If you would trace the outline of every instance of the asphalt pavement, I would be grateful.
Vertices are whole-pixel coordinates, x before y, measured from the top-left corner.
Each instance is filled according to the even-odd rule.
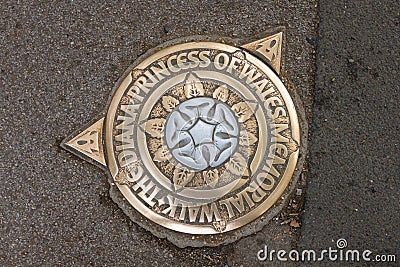
[[[400,82],[399,74],[400,68],[400,27],[399,23],[400,1],[330,1],[320,0],[319,5],[319,14],[320,18],[317,57],[316,86],[314,96],[313,121],[311,126],[312,138],[306,199],[299,249],[313,249],[319,252],[330,247],[337,249],[337,240],[344,239],[348,242],[344,250],[372,250],[371,261],[378,255],[397,255],[397,262],[392,265],[397,266],[400,259],[400,206],[399,179],[400,167],[399,154],[400,120],[399,116]],[[322,266],[368,266],[373,263],[377,266],[388,266],[389,263],[366,262],[352,263],[338,260],[334,261],[326,260]],[[311,262],[306,262],[303,266],[309,266]],[[314,265],[321,266],[321,262]]]
[[[286,26],[283,74],[285,83],[299,95],[304,105],[307,118],[311,118],[311,108],[315,66],[314,62],[317,19],[316,1],[288,1],[159,1],[106,2],[102,1],[0,1],[1,74],[0,95],[0,264],[7,266],[46,265],[122,265],[145,266],[248,266],[257,263],[256,252],[268,243],[290,249],[296,246],[299,233],[298,228],[283,224],[280,216],[260,232],[230,245],[213,248],[190,248],[180,249],[164,239],[160,239],[133,223],[110,198],[106,172],[61,149],[60,144],[64,138],[94,118],[105,108],[109,95],[117,80],[134,60],[149,49],[172,39],[195,35],[209,35],[234,38],[250,38],[276,26]]]
[[[130,2],[72,1],[1,1],[0,6],[0,247],[0,266],[72,265],[191,266],[295,266],[299,263],[258,261],[256,253],[267,245],[272,249],[313,249],[317,251],[337,246],[337,239],[346,239],[348,249],[371,250],[375,254],[396,254],[400,261],[399,148],[399,71],[400,5],[398,1],[305,1],[191,1],[136,1]],[[110,198],[106,172],[59,148],[61,140],[103,112],[114,84],[133,61],[148,50],[166,41],[191,35],[209,35],[233,38],[251,38],[275,26],[285,26],[285,49],[282,79],[289,90],[295,91],[303,105],[303,114],[310,126],[310,159],[297,186],[299,195],[288,203],[288,208],[257,233],[230,244],[213,248],[178,248],[167,240],[158,238],[132,222]],[[325,261],[314,266],[346,266],[350,263]],[[292,224],[290,212],[300,212],[299,220]],[[369,266],[360,262],[350,266]],[[310,266],[313,262],[305,262],[299,265]]]

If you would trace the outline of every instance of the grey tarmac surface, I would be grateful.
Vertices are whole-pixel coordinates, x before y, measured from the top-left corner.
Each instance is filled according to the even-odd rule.
[[[371,258],[378,254],[397,254],[397,262],[392,266],[399,266],[400,256],[400,206],[399,179],[400,167],[399,154],[400,120],[399,116],[400,82],[399,74],[400,68],[400,24],[400,1],[334,1],[320,0],[319,4],[320,16],[314,113],[313,122],[311,128],[312,136],[307,193],[299,248],[321,250],[329,247],[336,248],[336,242],[340,237],[347,240],[347,249],[369,250],[373,252]],[[316,266],[370,266],[365,262],[353,264],[343,262],[327,262],[316,264]],[[388,266],[389,263],[376,264],[376,266]],[[308,261],[304,266],[312,265]]]
[[[105,106],[110,93],[116,81],[134,60],[149,49],[169,40],[194,35],[210,35],[245,38],[259,34],[272,26],[284,25],[287,29],[283,75],[284,81],[290,90],[296,90],[304,104],[307,118],[311,119],[312,93],[314,82],[314,64],[317,18],[316,2],[302,0],[288,1],[142,1],[103,3],[96,1],[0,1],[0,40],[1,46],[0,67],[1,71],[0,96],[0,264],[8,266],[43,265],[117,265],[151,266],[253,266],[257,264],[256,253],[265,243],[288,249],[295,247],[299,234],[297,229],[281,222],[288,219],[287,215],[279,216],[261,231],[230,245],[213,248],[191,248],[179,249],[166,240],[157,238],[132,222],[110,198],[107,177],[103,171],[60,148],[61,140],[97,116]],[[291,202],[290,207],[296,211],[302,204]]]

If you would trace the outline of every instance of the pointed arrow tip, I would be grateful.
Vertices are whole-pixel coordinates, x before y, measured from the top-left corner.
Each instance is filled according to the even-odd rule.
[[[282,46],[283,32],[279,32],[269,36],[247,44],[240,46],[252,53],[256,54],[262,57],[278,74],[280,73],[282,54]]]
[[[68,150],[72,153],[82,157],[91,159],[96,161],[104,166],[106,166],[103,147],[102,140],[102,135],[104,118],[102,118],[78,134],[62,144],[66,147],[73,148]]]

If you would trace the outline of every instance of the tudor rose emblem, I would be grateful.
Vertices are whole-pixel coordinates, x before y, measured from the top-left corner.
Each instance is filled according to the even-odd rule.
[[[105,116],[76,135],[64,141],[63,147],[107,169],[111,178],[111,186],[117,187],[125,199],[121,200],[135,208],[126,213],[134,212],[147,219],[170,230],[191,235],[221,235],[247,225],[261,216],[268,213],[287,187],[297,166],[300,142],[299,122],[292,99],[279,77],[281,58],[282,33],[280,32],[257,41],[237,47],[223,43],[198,41],[173,45],[155,52],[149,52],[147,58],[132,65],[118,83],[110,101]]]

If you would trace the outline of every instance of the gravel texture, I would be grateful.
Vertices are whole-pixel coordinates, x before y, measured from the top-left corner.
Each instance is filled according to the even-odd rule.
[[[179,249],[166,240],[157,238],[132,222],[111,199],[106,174],[100,169],[61,149],[59,145],[62,139],[98,115],[102,110],[116,81],[134,60],[149,49],[169,40],[190,35],[210,35],[247,38],[262,32],[272,25],[286,26],[285,62],[282,75],[290,90],[296,90],[304,105],[308,119],[311,114],[312,93],[314,74],[314,48],[316,37],[316,1],[288,1],[145,1],[105,3],[98,1],[2,1],[0,5],[1,80],[0,85],[0,213],[0,264],[8,266],[31,265],[74,265],[201,266],[247,266],[256,264],[256,251],[263,248],[264,243],[273,240],[277,246],[294,247],[298,238],[292,226],[281,225],[282,217],[277,218],[257,234],[230,245],[213,248],[193,248]]]

